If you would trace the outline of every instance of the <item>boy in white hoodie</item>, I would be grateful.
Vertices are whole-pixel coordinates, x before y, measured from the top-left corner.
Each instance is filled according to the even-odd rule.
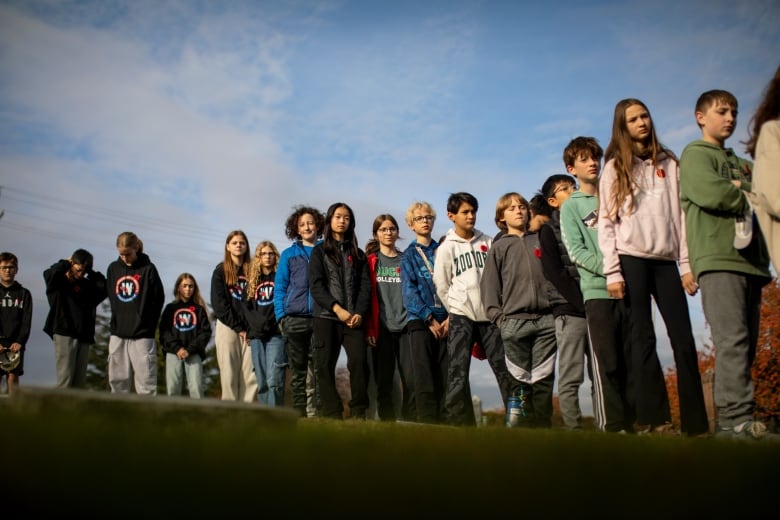
[[[492,244],[492,238],[475,229],[478,201],[472,194],[461,192],[449,195],[446,213],[455,226],[446,233],[446,239],[437,249],[434,266],[434,282],[438,296],[450,315],[450,323],[447,346],[449,363],[445,394],[445,406],[446,422],[455,425],[475,425],[469,378],[472,345],[477,341],[485,350],[490,365],[495,375],[505,406],[509,396],[513,394],[516,384],[508,372],[504,356],[504,349],[498,328],[488,320],[481,300],[480,282],[488,251]]]

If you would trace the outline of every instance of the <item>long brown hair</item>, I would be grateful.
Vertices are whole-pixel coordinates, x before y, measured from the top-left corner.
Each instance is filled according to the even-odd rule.
[[[765,89],[763,98],[752,118],[749,130],[749,139],[746,143],[746,151],[751,157],[755,158],[756,146],[760,131],[763,124],[767,121],[780,117],[780,65],[774,75]]]
[[[134,249],[138,255],[139,254],[143,253],[143,243],[139,237],[135,233],[128,231],[120,233],[117,237],[116,242],[116,248],[127,248]]]
[[[260,276],[262,273],[262,258],[260,254],[263,248],[267,247],[271,248],[274,254],[274,263],[271,269],[272,272],[276,272],[278,266],[280,254],[276,246],[270,241],[261,241],[256,247],[247,276],[248,282],[245,298],[250,301],[254,299],[257,286]]]
[[[634,156],[647,155],[651,157],[653,165],[657,165],[659,156],[662,152],[676,161],[674,154],[662,145],[658,139],[652,117],[648,108],[642,101],[634,98],[628,98],[619,101],[615,107],[611,139],[606,149],[604,157],[605,163],[613,159],[616,176],[611,200],[607,201],[608,215],[613,216],[617,215],[624,200],[629,200],[629,213],[633,212],[635,204],[634,193],[636,182],[632,175]],[[630,135],[627,127],[626,112],[628,108],[636,105],[642,107],[650,117],[650,131],[643,149],[639,149]]]
[[[183,302],[184,301],[180,293],[180,285],[186,280],[190,280],[193,284],[194,288],[191,300],[198,304],[205,310],[207,309],[204,299],[203,299],[197,282],[193,275],[185,272],[179,275],[175,282],[173,294],[175,302]]]
[[[242,237],[247,245],[245,252],[241,261],[241,265],[237,266],[233,263],[232,256],[226,247],[224,248],[223,269],[226,286],[231,287],[237,285],[239,278],[239,273],[242,272],[246,275],[249,269],[251,258],[248,247],[249,243],[246,234],[241,230],[233,230],[228,234],[225,242],[225,246],[229,244],[232,238],[238,235]]]

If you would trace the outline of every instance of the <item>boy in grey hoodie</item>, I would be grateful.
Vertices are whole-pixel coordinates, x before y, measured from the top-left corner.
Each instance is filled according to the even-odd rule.
[[[447,349],[449,360],[445,394],[445,413],[447,423],[455,425],[475,425],[469,378],[472,345],[477,341],[485,349],[489,363],[495,375],[505,406],[516,385],[507,370],[504,354],[504,349],[498,329],[488,320],[483,307],[480,292],[480,281],[492,239],[475,228],[478,200],[470,193],[460,192],[450,195],[447,204],[448,217],[454,224],[454,228],[449,230],[444,241],[437,249],[434,265],[434,282],[438,296],[450,316]]]
[[[520,194],[512,192],[504,195],[497,201],[495,221],[504,234],[493,245],[489,251],[480,285],[482,299],[487,317],[499,328],[505,350],[507,367],[510,373],[519,384],[519,397],[523,403],[525,414],[518,426],[550,427],[553,409],[552,400],[555,373],[556,351],[555,321],[552,312],[551,295],[559,296],[557,292],[544,275],[540,260],[541,252],[537,233],[527,234],[528,204]]]

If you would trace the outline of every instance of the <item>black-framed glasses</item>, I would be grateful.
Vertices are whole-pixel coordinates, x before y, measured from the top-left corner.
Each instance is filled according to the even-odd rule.
[[[385,227],[381,228],[378,228],[377,231],[379,233],[394,233],[398,231],[399,230],[395,227]]]

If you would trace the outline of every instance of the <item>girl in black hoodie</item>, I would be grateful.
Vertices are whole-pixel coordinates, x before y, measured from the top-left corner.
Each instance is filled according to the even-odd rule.
[[[109,265],[107,271],[107,290],[111,311],[108,368],[109,385],[113,393],[130,393],[133,384],[137,394],[157,395],[157,363],[155,333],[164,301],[164,290],[157,270],[143,250],[143,243],[134,233],[127,231],[118,235],[116,243],[119,258]]]

